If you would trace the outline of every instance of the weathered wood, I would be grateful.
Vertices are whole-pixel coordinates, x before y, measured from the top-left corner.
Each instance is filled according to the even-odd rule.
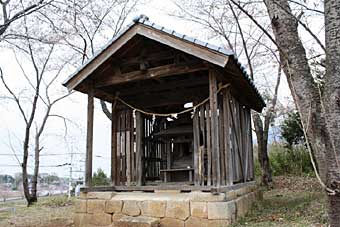
[[[206,116],[207,134],[207,156],[208,160],[207,171],[207,185],[210,186],[211,184],[211,177],[212,163],[211,146],[211,126],[210,109],[210,105],[208,102],[206,105]]]
[[[220,150],[219,148],[220,154],[220,163],[221,181],[221,185],[225,185],[226,184],[226,180],[225,175],[226,175],[225,162],[225,149],[224,144],[225,146],[224,138],[225,140],[224,133],[224,121],[223,108],[223,99],[222,97],[218,97],[219,102],[218,105],[218,115],[219,125],[218,123],[219,131],[219,140]]]
[[[143,156],[144,150],[143,146],[144,130],[144,120],[141,113],[140,112],[136,112],[136,161],[137,181],[137,186],[141,186],[143,183],[142,181],[143,177]]]
[[[93,89],[91,89],[88,94],[87,118],[87,132],[86,151],[86,167],[85,184],[87,187],[91,187],[92,181],[92,173],[93,145],[93,127],[94,121],[93,116],[94,118],[94,94]]]
[[[117,113],[115,105],[115,103],[112,103],[111,114],[111,181],[112,185],[116,185],[117,179]]]
[[[126,111],[125,109],[122,113],[121,124],[121,152],[122,166],[121,182],[125,183],[126,181]]]
[[[252,182],[241,183],[230,186],[222,186],[218,188],[217,188],[213,186],[199,186],[180,184],[175,184],[177,185],[171,184],[154,185],[136,186],[114,186],[94,187],[90,188],[86,187],[82,188],[81,189],[82,192],[105,191],[142,191],[151,192],[157,190],[178,190],[182,192],[197,191],[209,192],[216,193],[220,192],[221,193],[239,189],[245,187],[253,186],[256,185],[256,181],[250,181]]]
[[[117,172],[116,174],[117,178],[116,185],[120,185],[121,181],[121,112],[118,112],[117,115],[117,148]]]
[[[205,120],[205,106],[203,105],[201,106],[200,107],[200,129],[202,137],[201,155],[201,175],[201,185],[204,185],[205,177],[205,162],[206,144],[206,137]]]
[[[134,182],[136,181],[135,164],[135,138],[134,134],[135,130],[134,121],[134,115],[132,110],[131,112],[131,116],[130,123],[131,127],[130,134],[131,146],[130,144],[131,150],[131,181]]]
[[[128,110],[126,116],[126,129],[125,133],[126,141],[126,181],[127,185],[130,185],[131,183],[131,136],[130,138],[131,134],[131,110]]]
[[[240,167],[240,171],[241,179],[244,179],[244,173],[242,160],[241,151],[241,147],[239,135],[239,126],[237,123],[239,119],[238,116],[238,102],[233,98],[232,102],[233,106],[231,109],[232,113],[231,112],[231,117],[233,128],[235,130],[233,130],[235,138],[235,142],[237,149],[236,148],[235,161],[236,159],[235,163],[237,167],[236,168]]]
[[[199,165],[200,165],[199,160],[199,149],[200,145],[199,124],[199,114],[198,110],[195,110],[193,121],[193,125],[194,151],[194,171],[194,183],[196,186],[200,184],[200,180]]]
[[[209,90],[211,117],[211,127],[212,149],[212,155],[213,181],[214,185],[219,186],[220,186],[221,175],[220,174],[220,160],[219,137],[218,122],[217,107],[218,103],[217,98],[217,84],[216,77],[215,73],[213,69],[209,69]]]
[[[230,112],[229,95],[229,91],[224,89],[223,94],[223,109],[224,123],[223,121],[224,127],[224,142],[225,156],[224,163],[225,161],[226,177],[226,185],[232,185],[233,183],[233,171],[232,158],[230,142]]]
[[[96,81],[95,85],[97,88],[114,85],[122,83],[141,80],[152,79],[174,75],[184,74],[194,72],[200,71],[207,70],[207,66],[201,64],[181,65],[171,64],[160,66],[151,68],[147,70],[139,70],[121,74],[114,74],[108,78],[107,77],[102,80]]]

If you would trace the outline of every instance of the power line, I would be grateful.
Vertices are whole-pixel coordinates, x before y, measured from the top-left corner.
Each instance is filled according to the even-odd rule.
[[[79,154],[85,154],[83,153],[52,153],[50,154],[40,154],[40,156],[64,156],[74,154],[72,155]],[[23,154],[19,154],[3,153],[5,154],[0,154],[0,156],[23,156]],[[29,154],[28,156],[34,156],[33,154]]]

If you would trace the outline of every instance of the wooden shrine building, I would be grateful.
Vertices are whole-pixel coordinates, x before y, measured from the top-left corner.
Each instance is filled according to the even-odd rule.
[[[251,109],[260,113],[265,104],[251,80],[232,52],[226,50],[151,23],[146,16],[140,16],[97,54],[68,79],[64,84],[69,90],[76,90],[88,95],[86,163],[86,190],[147,191],[173,189],[184,191],[198,190],[205,191],[221,191],[239,185],[243,185],[254,180],[254,172],[251,121]],[[94,98],[112,103],[111,170],[112,185],[108,187],[91,187],[93,146]]]

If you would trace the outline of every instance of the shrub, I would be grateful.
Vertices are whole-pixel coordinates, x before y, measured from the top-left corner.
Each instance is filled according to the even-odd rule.
[[[269,149],[269,158],[273,176],[284,175],[295,175],[299,176],[306,175],[314,175],[313,168],[310,159],[308,150],[302,145],[295,145],[290,148],[285,147],[282,145],[271,145]]]

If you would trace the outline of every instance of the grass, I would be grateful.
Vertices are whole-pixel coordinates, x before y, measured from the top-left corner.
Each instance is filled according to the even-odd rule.
[[[274,183],[271,190],[265,192],[263,200],[255,203],[253,208],[246,217],[240,219],[232,227],[243,226],[259,226],[257,227],[273,226],[327,226],[326,197],[324,193],[314,178],[298,177],[277,177],[273,180],[277,183]]]
[[[277,227],[280,226],[314,226],[316,227],[327,226],[326,197],[315,178],[309,177],[283,176],[285,177],[275,177],[272,189],[264,192],[264,199],[255,203],[253,208],[246,217],[240,219],[237,223],[233,224],[233,227],[246,226],[264,227],[271,226]],[[16,202],[0,203],[0,209],[4,207],[10,207],[15,208],[15,212],[0,212],[0,227],[16,226],[25,227],[68,227],[72,226],[73,200],[69,201],[65,196],[55,196],[47,198],[41,198],[38,203],[31,207],[27,208],[24,201]]]
[[[11,211],[5,212],[0,212],[0,227],[16,226],[25,227],[32,227],[30,226],[39,227],[63,227],[72,226],[73,200],[68,200],[66,196],[50,196],[52,197],[40,198],[37,204],[30,207],[27,207],[25,202],[23,201],[0,203],[0,209],[4,208],[11,209]]]

